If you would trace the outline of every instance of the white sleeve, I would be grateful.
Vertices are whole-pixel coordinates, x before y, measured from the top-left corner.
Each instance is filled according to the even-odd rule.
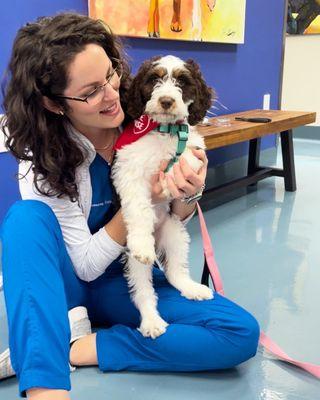
[[[99,231],[92,235],[89,229],[86,218],[81,208],[77,202],[73,202],[68,198],[61,198],[44,196],[37,192],[33,184],[33,174],[31,170],[26,176],[19,180],[20,191],[22,199],[30,199],[42,201],[48,205],[54,212],[59,222],[65,243],[76,273],[79,278],[85,281],[91,281],[103,274],[106,269],[126,248],[116,242],[109,236],[103,226]],[[19,168],[20,174],[25,175],[30,165],[29,163],[20,163]]]

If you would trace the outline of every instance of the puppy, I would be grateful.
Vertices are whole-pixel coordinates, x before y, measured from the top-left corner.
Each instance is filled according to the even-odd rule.
[[[164,333],[168,324],[162,319],[157,310],[157,297],[152,284],[152,267],[157,257],[161,259],[165,275],[170,284],[180,291],[181,295],[189,299],[198,300],[213,299],[213,294],[211,289],[192,280],[189,274],[188,263],[189,237],[186,229],[178,217],[170,212],[170,194],[166,187],[163,188],[167,198],[166,202],[154,205],[151,198],[151,177],[159,171],[161,160],[168,160],[172,164],[176,161],[178,140],[174,132],[167,133],[168,130],[178,131],[187,141],[182,155],[196,172],[201,168],[202,162],[192,154],[192,148],[205,148],[204,141],[193,126],[202,120],[211,105],[213,91],[205,84],[197,64],[191,60],[185,61],[170,55],[163,57],[156,57],[143,63],[132,83],[128,93],[127,104],[127,112],[134,119],[128,132],[122,134],[116,145],[117,152],[112,170],[113,182],[121,201],[123,217],[128,231],[125,275],[128,281],[132,300],[142,316],[139,330],[143,336],[155,338]],[[171,168],[167,173],[174,175]]]

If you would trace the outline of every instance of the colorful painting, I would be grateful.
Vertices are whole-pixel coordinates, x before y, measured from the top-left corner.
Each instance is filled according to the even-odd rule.
[[[244,43],[245,14],[246,0],[130,0],[89,0],[89,16],[104,20],[116,34],[135,37],[144,37],[168,39],[231,43]]]
[[[289,34],[320,34],[320,0],[288,0],[287,32]]]

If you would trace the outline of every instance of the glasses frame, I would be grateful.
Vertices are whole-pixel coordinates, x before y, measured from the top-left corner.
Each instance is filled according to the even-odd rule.
[[[89,105],[88,98],[91,96],[95,93],[105,88],[108,83],[112,86],[110,82],[116,72],[120,81],[121,79],[123,74],[123,70],[122,65],[120,60],[115,58],[110,58],[110,60],[118,64],[116,66],[107,78],[106,82],[103,84],[98,86],[91,92],[88,95],[84,97],[74,96],[54,95],[51,97],[72,100],[76,101],[85,102]],[[120,74],[117,73],[120,72]]]

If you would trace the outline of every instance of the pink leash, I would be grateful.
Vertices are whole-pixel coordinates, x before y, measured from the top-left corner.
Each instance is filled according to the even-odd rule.
[[[209,272],[216,291],[217,292],[222,295],[224,295],[223,285],[219,270],[217,264],[215,260],[214,253],[211,241],[206,225],[203,215],[202,211],[198,203],[197,204],[198,212],[205,256]],[[261,330],[260,337],[260,344],[271,353],[280,359],[286,362],[290,363],[307,371],[311,374],[320,379],[320,366],[309,363],[301,362],[295,360],[290,357],[274,342],[263,332]]]

